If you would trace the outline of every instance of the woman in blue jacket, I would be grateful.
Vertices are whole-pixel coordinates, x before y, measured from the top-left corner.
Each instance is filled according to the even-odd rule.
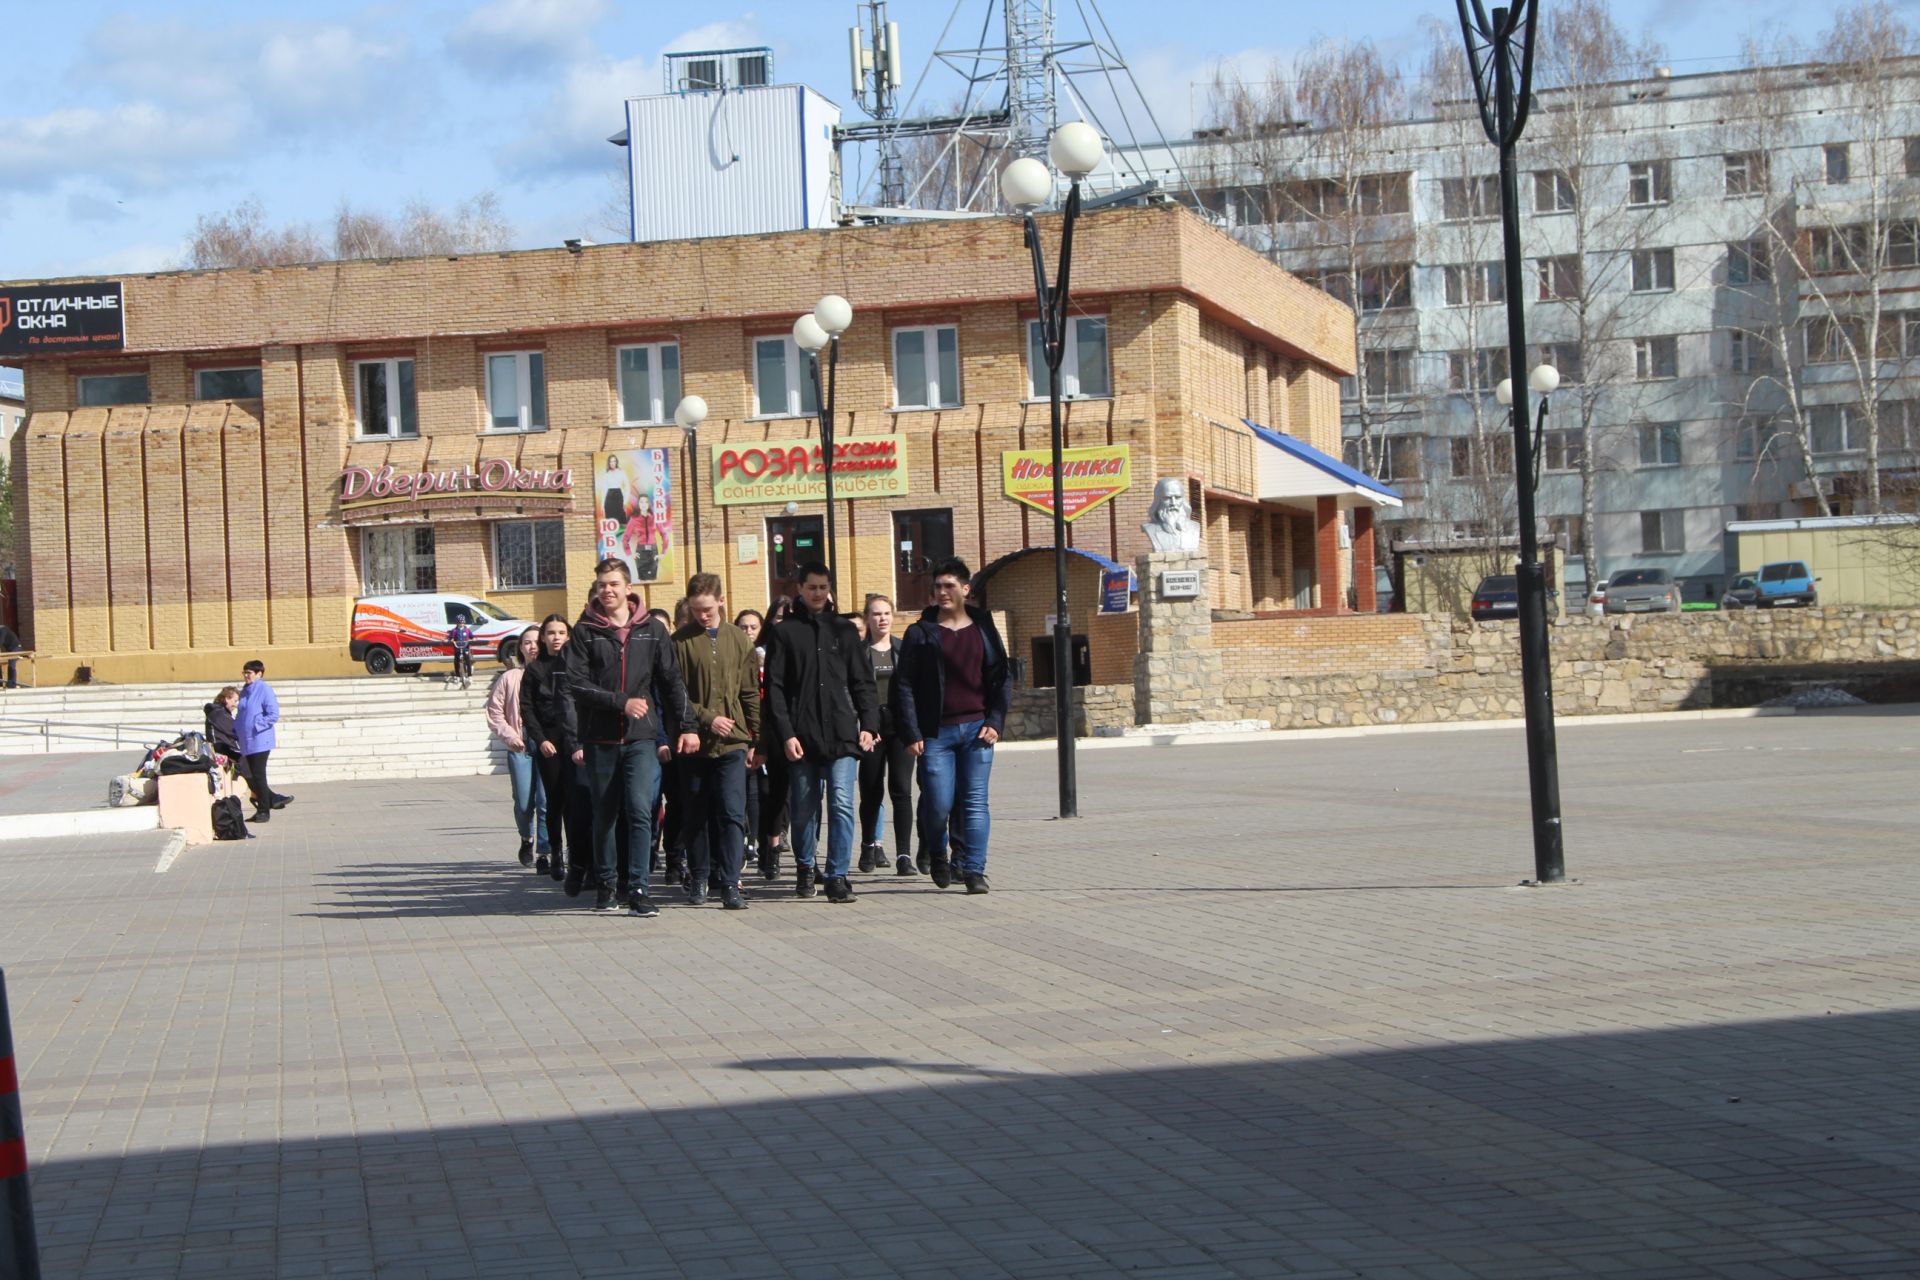
[[[293,798],[270,791],[267,776],[267,758],[276,745],[275,729],[280,713],[277,697],[264,678],[264,664],[259,660],[251,660],[244,665],[239,704],[234,716],[236,735],[244,763],[243,773],[252,791],[256,810],[248,821],[256,823],[269,821],[271,809],[284,808]]]

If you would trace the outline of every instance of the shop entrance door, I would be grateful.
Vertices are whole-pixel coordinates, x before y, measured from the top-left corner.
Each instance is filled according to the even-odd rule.
[[[932,566],[953,554],[952,509],[896,511],[893,518],[896,573],[896,613],[910,621],[931,603]],[[896,633],[904,632],[905,623],[898,623]]]
[[[783,516],[768,518],[767,523],[769,590],[768,603],[782,594],[797,599],[799,586],[797,568],[808,561],[824,561],[824,523],[820,516]]]

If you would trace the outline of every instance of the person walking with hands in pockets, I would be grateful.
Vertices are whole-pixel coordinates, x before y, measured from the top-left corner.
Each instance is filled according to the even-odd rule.
[[[681,818],[688,858],[687,899],[692,906],[706,903],[712,876],[726,910],[746,909],[740,881],[745,852],[747,773],[756,765],[761,716],[758,669],[748,635],[726,622],[723,586],[717,573],[695,573],[688,586],[689,621],[675,632],[674,645],[693,712],[701,727],[701,750],[678,761],[683,783],[680,802],[687,809]]]
[[[935,601],[907,631],[892,682],[892,725],[919,761],[919,839],[930,857],[930,875],[937,887],[947,888],[956,868],[971,895],[989,892],[986,870],[990,823],[988,793],[994,746],[1004,728],[1010,700],[1006,649],[988,612],[968,603],[971,574],[964,562],[951,557],[934,565],[932,590]],[[963,843],[958,869],[950,863],[948,851],[949,819],[956,816]]]

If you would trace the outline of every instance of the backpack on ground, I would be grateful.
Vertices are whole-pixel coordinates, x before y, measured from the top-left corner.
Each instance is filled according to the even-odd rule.
[[[248,835],[241,802],[237,797],[229,795],[214,799],[211,806],[212,829],[216,840],[244,840]]]

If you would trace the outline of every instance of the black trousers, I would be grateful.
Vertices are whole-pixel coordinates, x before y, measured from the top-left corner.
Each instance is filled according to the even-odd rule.
[[[911,797],[915,760],[906,743],[895,737],[886,737],[859,760],[859,806],[862,846],[879,842],[878,817],[883,800],[891,805],[895,842],[893,856],[911,856],[914,819]]]
[[[253,793],[253,801],[257,811],[271,810],[273,794],[268,785],[267,768],[270,750],[245,754],[242,771]]]
[[[746,782],[745,751],[736,751],[718,757],[684,756],[676,762],[683,781],[684,829],[690,886],[704,886],[713,874],[724,885],[740,884],[745,852],[746,816]]]
[[[533,757],[546,796],[545,819],[547,842],[551,857],[558,863],[565,865],[568,849],[584,873],[591,868],[593,857],[591,794],[584,776],[584,766],[577,766],[563,753],[547,757],[535,747]]]
[[[788,766],[783,752],[777,744],[767,759],[766,772],[760,816],[759,836],[760,848],[764,851],[771,849],[774,842],[788,824]]]

